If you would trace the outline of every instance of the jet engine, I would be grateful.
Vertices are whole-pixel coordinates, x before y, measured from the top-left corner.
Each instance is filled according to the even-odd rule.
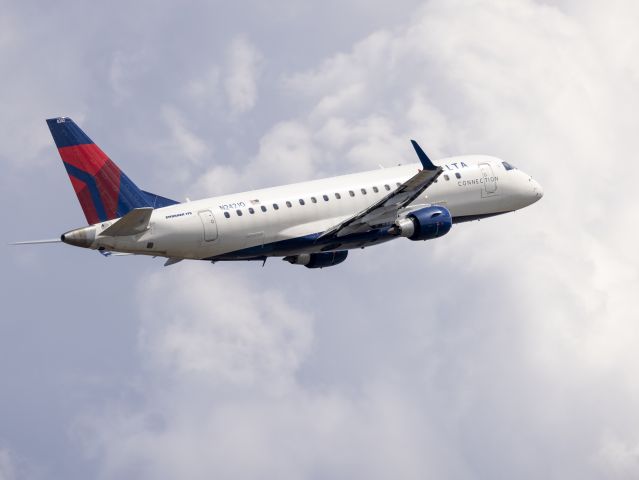
[[[449,211],[445,207],[439,206],[430,206],[411,212],[407,215],[396,222],[396,234],[414,240],[427,240],[440,237],[448,233],[452,226],[452,218]]]
[[[292,264],[297,264],[306,266],[308,268],[322,268],[336,265],[343,262],[347,257],[349,251],[343,250],[343,251],[312,253],[305,253],[297,255],[285,257],[283,260],[287,261]]]

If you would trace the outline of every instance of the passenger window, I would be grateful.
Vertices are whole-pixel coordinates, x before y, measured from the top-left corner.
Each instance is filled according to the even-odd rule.
[[[329,201],[329,197],[327,195],[323,195],[324,202],[325,201]]]
[[[278,204],[274,203],[273,206],[274,210],[278,210],[279,208]]]
[[[461,174],[458,172],[455,173],[456,178],[461,179]]]
[[[301,205],[305,205],[305,201],[303,199],[299,199],[300,206]]]
[[[355,195],[354,191],[350,190],[349,191],[349,195],[352,197],[356,196]]]
[[[242,214],[243,214],[241,210],[236,210],[236,212],[238,216],[242,216]]]
[[[341,199],[341,195],[339,193],[335,193],[336,200],[337,199]]]
[[[262,212],[266,212],[267,210],[268,209],[264,206],[262,206],[260,207]]]
[[[292,205],[290,201],[286,201],[286,205],[289,209],[290,207],[291,209]]]
[[[316,197],[311,197],[312,204],[313,203],[317,203],[317,201]]]
[[[365,188],[361,188],[361,192],[364,196],[365,194],[366,196],[367,192]]]
[[[444,178],[447,182],[448,181],[450,180],[450,177],[446,174],[445,173]]]
[[[374,186],[373,185],[373,189],[374,193],[379,193],[379,191],[378,187]]]
[[[384,186],[387,191],[390,191],[390,186],[387,184],[384,185]]]
[[[250,214],[254,214],[255,212],[255,210],[251,207],[248,209]]]
[[[224,214],[224,215],[226,218],[230,218],[230,216],[229,212],[225,211]]]

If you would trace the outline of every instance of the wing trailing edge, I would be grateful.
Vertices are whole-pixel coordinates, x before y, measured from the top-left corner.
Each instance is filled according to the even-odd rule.
[[[317,240],[321,240],[333,237],[339,237],[353,233],[359,233],[370,231],[383,225],[392,224],[396,219],[399,212],[407,206],[432,184],[443,171],[443,167],[435,166],[418,144],[414,140],[410,140],[424,168],[393,191],[377,202],[337,225],[327,230],[319,236]]]

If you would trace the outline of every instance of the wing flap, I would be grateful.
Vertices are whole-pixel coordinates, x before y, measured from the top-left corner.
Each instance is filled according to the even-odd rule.
[[[399,186],[396,190],[388,194],[379,201],[321,234],[317,240],[322,240],[332,237],[340,237],[351,234],[365,232],[369,230],[391,224],[395,221],[400,210],[408,205],[433,183],[443,171],[442,167],[435,166],[415,141],[411,140],[424,169],[418,171],[418,173]]]

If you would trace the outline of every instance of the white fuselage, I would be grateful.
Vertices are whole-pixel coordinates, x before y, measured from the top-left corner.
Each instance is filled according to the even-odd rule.
[[[416,163],[401,166],[215,197],[168,206],[153,211],[149,229],[140,234],[124,237],[109,237],[98,234],[117,220],[97,224],[97,235],[90,248],[176,258],[226,260],[282,256],[296,253],[317,251],[308,240],[361,211],[379,200],[415,174],[422,166]],[[411,206],[441,205],[449,210],[455,223],[518,210],[535,202],[544,194],[540,185],[528,175],[517,169],[507,169],[502,161],[494,157],[475,155],[449,158],[434,163],[443,167],[444,173],[414,201]],[[393,239],[387,237],[339,247],[343,249],[367,246]]]

